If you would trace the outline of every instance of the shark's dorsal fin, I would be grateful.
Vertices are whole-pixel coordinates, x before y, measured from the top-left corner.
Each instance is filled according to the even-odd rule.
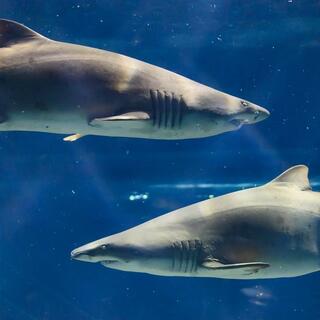
[[[311,190],[310,181],[309,183],[308,174],[308,167],[304,165],[299,165],[292,167],[287,170],[270,182],[268,185],[275,183],[286,183],[294,185],[303,191],[306,190]]]
[[[34,31],[27,27],[21,24],[14,21],[2,19],[0,19],[0,48],[3,47],[7,47],[17,43],[27,41],[39,39],[45,40],[49,40],[47,38]]]

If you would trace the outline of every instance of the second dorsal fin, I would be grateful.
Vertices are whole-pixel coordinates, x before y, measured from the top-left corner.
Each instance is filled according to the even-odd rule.
[[[268,185],[274,183],[288,183],[294,185],[303,191],[304,190],[311,190],[310,181],[309,183],[308,174],[308,167],[304,165],[296,165],[298,166],[291,167],[269,183],[268,184]]]
[[[21,24],[14,21],[4,19],[0,19],[0,48],[10,46],[17,43],[27,41],[38,39],[48,40],[47,38],[34,31],[27,27]]]

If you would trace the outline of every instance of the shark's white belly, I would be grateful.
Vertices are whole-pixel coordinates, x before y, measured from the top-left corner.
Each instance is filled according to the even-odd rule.
[[[9,114],[9,120],[0,124],[0,131],[28,131],[61,134],[70,135],[74,134],[87,135],[94,135],[120,137],[152,138],[155,139],[182,139],[195,138],[209,135],[209,133],[200,128],[195,127],[193,119],[186,119],[184,126],[184,130],[181,128],[160,127],[155,126],[152,120],[108,121],[95,120],[89,123],[85,114],[81,112],[70,111],[66,112],[33,112],[21,110],[21,111]],[[219,122],[216,122],[216,134],[221,133],[223,129]],[[185,129],[189,126],[193,129],[190,131]],[[213,134],[211,129],[210,134]]]

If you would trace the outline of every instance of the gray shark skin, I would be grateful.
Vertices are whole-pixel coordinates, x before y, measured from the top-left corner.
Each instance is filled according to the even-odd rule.
[[[235,192],[188,206],[151,220],[126,231],[89,243],[72,251],[71,258],[89,262],[99,262],[108,268],[166,276],[211,277],[237,279],[248,279],[294,277],[314,272],[320,270],[319,240],[320,232],[319,226],[320,218],[320,194],[311,190],[308,178],[308,167],[301,165],[291,168],[269,183],[260,187]]]
[[[117,136],[156,139],[184,139],[205,137],[239,129],[244,124],[250,124],[263,120],[269,116],[269,112],[265,109],[249,102],[218,91],[156,66],[119,54],[83,46],[60,42],[51,40],[20,24],[7,20],[0,20],[0,131],[33,131],[73,135],[64,139],[71,142],[85,135]]]

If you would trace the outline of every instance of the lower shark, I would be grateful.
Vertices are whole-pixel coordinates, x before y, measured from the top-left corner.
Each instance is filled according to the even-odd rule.
[[[320,270],[320,194],[311,190],[307,166],[299,165],[289,169],[275,179],[263,186],[236,192],[197,203],[156,218],[123,232],[103,238],[80,247],[71,252],[71,258],[78,260],[99,263],[106,267],[125,271],[140,272],[165,276],[210,277],[237,279],[252,279],[294,277],[318,271]]]
[[[269,115],[269,111],[255,104],[219,91],[167,70],[120,54],[88,47],[51,40],[25,26],[13,21],[0,19],[0,131],[34,131],[69,135],[63,140],[74,141],[86,135],[112,136],[157,139],[183,139],[207,137],[238,129],[245,124],[252,124],[266,119]]]

